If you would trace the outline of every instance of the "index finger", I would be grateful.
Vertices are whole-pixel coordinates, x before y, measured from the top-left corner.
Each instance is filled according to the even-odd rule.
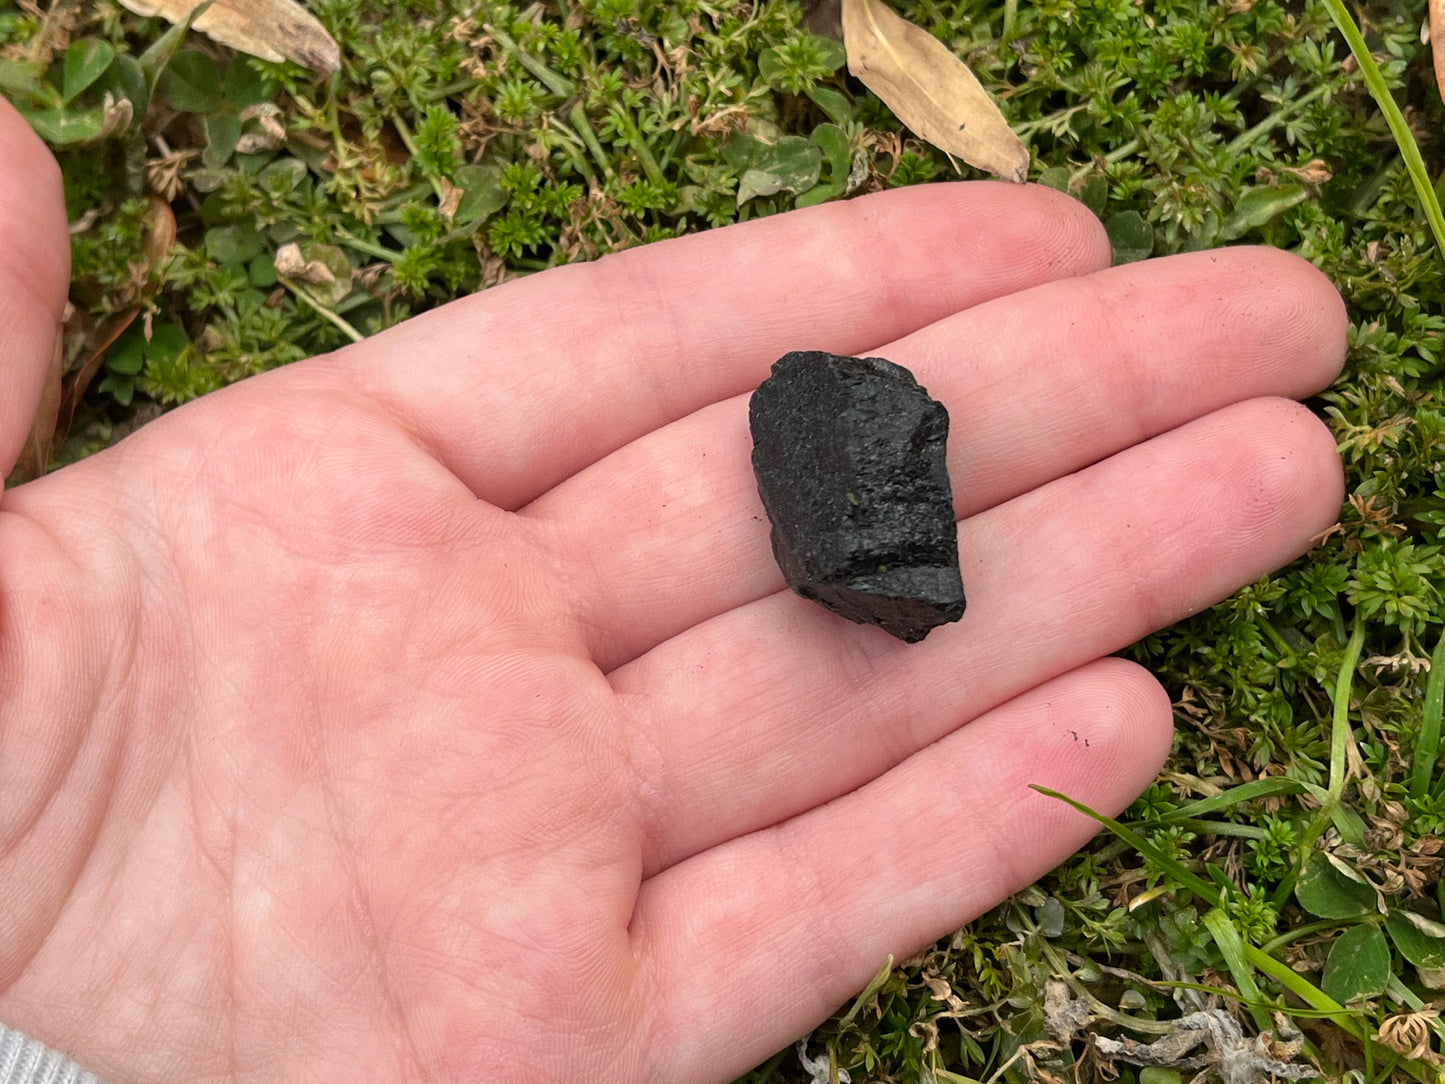
[[[347,377],[381,402],[476,495],[503,508],[517,508],[616,449],[686,414],[755,387],[778,356],[796,347],[860,354],[965,308],[1050,280],[1093,271],[1109,263],[1108,241],[1098,221],[1075,200],[1044,187],[972,182],[900,189],[658,243],[590,263],[557,268],[449,305],[349,349],[339,360]]]

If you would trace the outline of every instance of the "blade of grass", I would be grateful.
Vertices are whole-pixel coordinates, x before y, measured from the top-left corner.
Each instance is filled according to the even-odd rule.
[[[500,46],[529,72],[546,86],[551,93],[562,98],[569,98],[577,91],[573,81],[559,74],[525,51],[503,30],[491,24],[484,24],[484,30],[493,37]]]
[[[1214,906],[1220,906],[1220,895],[1211,883],[1191,872],[1176,860],[1168,856],[1143,836],[1115,820],[1098,813],[1087,806],[1059,792],[1037,784],[1030,784],[1031,788],[1040,793],[1064,802],[1108,829],[1154,863],[1170,877]]]
[[[601,168],[604,177],[612,178],[614,171],[609,158],[601,146],[595,133],[588,120],[584,106],[580,102],[573,107],[568,116],[568,120]]]
[[[950,1084],[982,1084],[976,1078],[968,1077],[957,1074],[942,1068],[935,1067],[930,1070],[935,1079]]]
[[[1356,23],[1343,0],[1325,0],[1325,5],[1359,66],[1368,90],[1383,115],[1400,152],[1438,248],[1445,255],[1445,220],[1417,144],[1399,107],[1390,92],[1383,75],[1370,52]]]
[[[1261,840],[1269,838],[1269,831],[1256,825],[1248,824],[1237,824],[1232,822],[1192,818],[1177,819],[1171,818],[1170,822],[1195,833]]]
[[[1307,854],[1314,841],[1323,830],[1324,824],[1341,798],[1346,779],[1348,745],[1352,737],[1349,715],[1350,699],[1359,658],[1362,651],[1365,629],[1364,624],[1357,621],[1342,659],[1334,692],[1331,737],[1330,779],[1326,800],[1306,835],[1301,852]]]
[[[409,126],[399,114],[394,114],[389,118],[395,131],[414,160],[420,158],[420,149]],[[431,175],[429,171],[423,170],[439,201],[445,201],[446,194],[438,178]]]
[[[1371,1031],[1358,1013],[1341,1005],[1282,961],[1239,939],[1235,934],[1244,964],[1269,977],[1319,1015],[1330,1020],[1365,1045],[1367,1059],[1372,1053]],[[1160,866],[1171,877],[1217,909],[1223,904],[1212,884],[1194,874],[1128,827],[1055,790],[1036,784],[1030,784],[1035,791],[1064,802],[1102,825]],[[1343,700],[1337,699],[1336,719],[1340,716],[1338,703],[1348,704],[1349,686],[1363,641],[1363,626],[1357,626],[1341,670],[1341,679],[1336,688],[1337,698],[1343,690]],[[1418,1062],[1406,1059],[1399,1064],[1415,1079],[1425,1084],[1441,1084],[1432,1070]],[[1263,1001],[1256,986],[1255,997]]]
[[[1153,984],[1162,989],[1195,991],[1216,998],[1235,1001],[1245,1008],[1257,1008],[1269,1012],[1280,1011],[1280,1005],[1265,998],[1253,1005],[1236,991],[1204,983],[1159,980]],[[1328,1019],[1329,1015],[1326,1011],[1291,1005],[1288,1011],[1289,1016],[1294,1019]]]
[[[870,981],[855,999],[849,1010],[839,1021],[841,1027],[850,1023],[864,1007],[872,1001],[889,977],[894,969],[894,957],[890,954]]]
[[[1337,919],[1324,919],[1318,921],[1293,927],[1260,945],[1261,950],[1272,955],[1280,952],[1283,948],[1297,940],[1323,932],[1338,929],[1341,921]]]
[[[1330,822],[1340,802],[1346,780],[1347,751],[1352,735],[1348,714],[1353,682],[1364,640],[1365,625],[1357,619],[1345,651],[1333,692],[1333,715],[1331,737],[1330,782],[1320,807],[1301,838],[1294,870],[1282,882],[1272,898],[1276,908],[1281,907],[1293,890],[1299,871],[1312,851],[1315,843]]]
[[[355,327],[334,311],[322,304],[304,290],[289,280],[281,279],[281,284],[303,303],[309,307],[319,316],[337,328],[353,343],[360,342],[365,338]]]
[[[1439,755],[1442,714],[1445,710],[1445,631],[1442,632],[1431,658],[1420,732],[1417,744],[1409,791],[1411,798],[1418,801],[1426,797]]]
[[[638,159],[641,167],[651,183],[661,186],[666,184],[666,177],[655,159],[630,110],[620,106],[614,106],[610,114]]]
[[[1272,1023],[1268,1012],[1256,1006],[1264,1000],[1254,978],[1253,969],[1245,959],[1244,950],[1245,942],[1223,908],[1215,907],[1205,914],[1204,923],[1224,958],[1239,992],[1250,1006],[1250,1012],[1257,1028],[1262,1032],[1270,1030]]]
[[[1268,777],[1225,790],[1176,809],[1159,817],[1154,823],[1161,825],[1190,820],[1211,812],[1256,799],[1300,792],[1306,787],[1299,781],[1281,777]],[[1139,826],[1146,822],[1129,822],[1132,826]]]
[[[1367,1034],[1367,1029],[1357,1015],[1335,1001],[1287,965],[1253,946],[1244,945],[1244,959],[1262,973],[1269,976],[1311,1008],[1317,1011],[1356,1038],[1363,1039]]]
[[[139,57],[139,62],[146,81],[146,92],[148,97],[153,94],[159,78],[185,40],[195,21],[211,7],[214,0],[207,0],[189,13],[183,20],[176,22]]]

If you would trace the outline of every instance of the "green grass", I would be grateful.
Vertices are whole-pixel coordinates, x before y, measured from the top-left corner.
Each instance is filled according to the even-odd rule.
[[[1440,842],[1445,826],[1440,730],[1445,691],[1445,507],[1442,220],[1432,187],[1445,175],[1445,116],[1418,33],[1423,7],[1374,2],[1352,15],[1339,0],[969,0],[896,4],[970,61],[1033,150],[1033,178],[1070,191],[1103,218],[1122,260],[1244,241],[1279,245],[1309,258],[1342,288],[1352,318],[1348,372],[1312,405],[1334,428],[1349,476],[1341,524],[1304,560],[1130,650],[1162,678],[1178,706],[1176,749],[1167,774],[1086,850],[1042,882],[879,979],[809,1041],[859,1081],[1097,1079],[1098,1053],[1049,1035],[1047,989],[1056,977],[1104,1036],[1155,1041],[1203,990],[1216,992],[1250,1035],[1286,1016],[1300,1032],[1301,1057],[1331,1075],[1358,1069],[1368,1081],[1428,1079],[1442,1030],[1423,1010],[1445,980]],[[28,110],[62,158],[74,233],[75,368],[115,314],[143,313],[158,335],[125,329],[78,404],[62,463],[100,449],[163,407],[390,326],[460,294],[559,263],[870,189],[949,178],[952,169],[844,74],[837,44],[806,34],[797,5],[595,0],[524,5],[317,0],[348,64],[334,79],[235,56],[104,3],[55,5],[45,39],[63,50],[41,56],[38,17],[0,3],[0,89]],[[160,259],[145,248],[159,215],[150,191],[161,188],[176,218],[177,245]],[[290,242],[330,273],[278,282],[272,258]],[[790,1049],[746,1078],[754,1083],[807,1080]],[[1190,1071],[1120,1067],[1125,1084],[1189,1080]],[[105,94],[133,102],[132,124],[106,130]],[[1421,1036],[1431,1054],[1404,1055]]]

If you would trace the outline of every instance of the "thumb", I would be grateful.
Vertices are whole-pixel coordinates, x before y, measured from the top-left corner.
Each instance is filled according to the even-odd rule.
[[[69,236],[59,167],[47,148],[10,104],[0,98],[0,209],[0,311],[0,479],[9,474],[24,448],[48,385],[53,392],[43,409],[53,412],[58,406],[58,337],[69,281]]]

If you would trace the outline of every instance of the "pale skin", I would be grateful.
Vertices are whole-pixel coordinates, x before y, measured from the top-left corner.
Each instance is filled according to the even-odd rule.
[[[1170,698],[1144,669],[1107,655],[1289,562],[1335,519],[1343,484],[1330,433],[1294,399],[1322,389],[1342,366],[1346,317],[1334,288],[1302,260],[1264,249],[1201,253],[1110,270],[1103,230],[1079,204],[1045,189],[976,183],[889,192],[628,252],[488,290],[351,348],[249,381],[168,414],[106,453],[4,494],[0,518],[0,1017],[116,1081],[727,1081],[802,1034],[857,991],[888,956],[905,957],[1043,875],[1091,837],[1092,822],[1028,787],[1043,783],[1112,814],[1150,783],[1170,748]],[[745,402],[776,356],[793,348],[880,354],[908,366],[953,415],[950,448],[969,612],[913,647],[839,619],[783,590],[750,471]],[[66,226],[53,162],[8,107],[0,113],[0,467],[13,464],[28,431],[66,289]]]

